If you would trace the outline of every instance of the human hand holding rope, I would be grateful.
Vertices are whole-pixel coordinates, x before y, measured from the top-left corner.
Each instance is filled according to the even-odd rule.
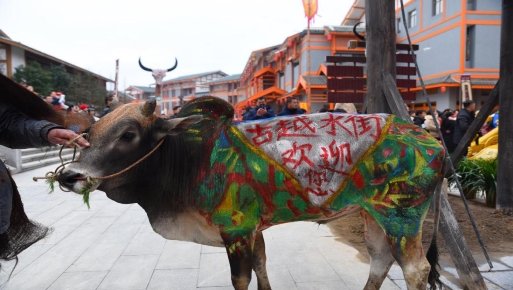
[[[49,131],[47,137],[48,141],[54,144],[60,145],[64,145],[71,148],[75,147],[74,142],[82,147],[90,147],[90,143],[81,136],[70,130],[57,128]]]

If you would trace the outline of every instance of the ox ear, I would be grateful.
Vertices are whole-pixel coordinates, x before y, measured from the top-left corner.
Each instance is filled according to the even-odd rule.
[[[171,119],[166,121],[166,123],[163,128],[163,131],[159,133],[163,136],[159,136],[159,139],[163,137],[165,136],[163,135],[177,135],[189,129],[190,127],[199,122],[203,119],[203,116],[199,115],[193,115],[182,118],[177,118]]]

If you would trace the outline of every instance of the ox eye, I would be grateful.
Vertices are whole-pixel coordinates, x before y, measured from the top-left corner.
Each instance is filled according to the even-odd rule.
[[[136,135],[134,134],[136,133],[130,132],[125,132],[121,137],[122,140],[126,141],[130,141],[134,139]]]

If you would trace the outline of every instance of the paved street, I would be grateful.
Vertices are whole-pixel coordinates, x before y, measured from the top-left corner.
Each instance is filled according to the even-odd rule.
[[[223,290],[232,289],[228,262],[224,248],[217,248],[190,243],[166,240],[153,232],[144,212],[138,205],[122,205],[108,199],[104,193],[98,191],[91,194],[89,211],[78,195],[57,190],[52,194],[48,194],[48,189],[44,181],[32,182],[32,176],[40,176],[57,166],[53,165],[15,175],[28,216],[33,219],[54,229],[53,233],[47,238],[34,245],[20,255],[18,264],[8,281],[8,276],[14,266],[14,262],[3,263],[0,275],[1,290],[58,289],[74,290],[85,289],[111,290],[144,289],[180,289]],[[362,289],[366,281],[369,269],[367,258],[332,235],[327,227],[305,222],[299,222],[274,227],[264,232],[267,247],[268,271],[273,289],[284,290],[297,289],[301,290]],[[494,272],[483,273],[490,289],[513,289],[513,256],[494,260]],[[406,289],[401,270],[395,264],[381,289]],[[450,276],[456,275],[455,270],[447,265],[443,265],[446,276],[444,280],[451,289],[459,289]],[[257,289],[255,277],[249,289]],[[487,266],[482,266],[482,270],[488,270]]]

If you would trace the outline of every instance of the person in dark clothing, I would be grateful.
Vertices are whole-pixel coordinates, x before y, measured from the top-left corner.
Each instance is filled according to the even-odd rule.
[[[181,109],[181,106],[176,106],[172,108],[173,113],[174,114],[167,119],[172,119],[177,118],[178,115]]]
[[[453,117],[454,113],[453,112],[449,110],[444,113],[442,119],[442,123],[441,127],[442,137],[446,145],[447,149],[450,154],[455,150],[456,146],[456,145],[453,141],[454,133],[454,129],[456,121]]]
[[[275,117],[276,115],[272,108],[268,105],[266,103],[266,99],[263,97],[259,97],[261,98],[257,99],[256,107],[250,110],[246,120],[257,120]]]
[[[255,107],[256,109],[256,103],[252,102],[250,106],[249,104],[245,109],[245,111],[242,115],[242,120],[248,120],[248,118],[250,115],[251,109],[252,111]]]
[[[288,100],[287,98],[287,102],[286,107],[277,115],[280,116],[295,115],[304,114],[304,112],[303,110],[299,108],[299,102],[297,98],[289,98]]]
[[[69,141],[79,136],[71,130],[64,129],[60,126],[51,122],[42,120],[37,120],[25,117],[13,107],[5,103],[0,102],[0,145],[15,149],[30,148],[48,146],[55,144],[62,145],[66,145]],[[8,228],[10,219],[12,198],[12,185],[8,182],[0,182],[0,234],[4,233]],[[0,175],[5,176],[2,180],[6,179],[6,168],[3,162],[0,162]],[[89,144],[84,138],[80,138],[76,141],[82,146],[89,146]]]
[[[418,126],[422,128],[425,128],[424,122],[425,122],[426,111],[422,110],[418,110],[415,112],[415,116],[413,119],[413,123]]]
[[[110,106],[114,99],[114,95],[113,93],[109,93],[109,95],[105,97],[105,103],[106,107],[104,108],[100,117],[102,117],[106,115],[111,112],[111,108]]]
[[[457,117],[454,130],[453,143],[458,144],[459,143],[471,124],[475,118],[475,102],[471,100],[468,100],[463,103],[464,109],[460,111]]]

